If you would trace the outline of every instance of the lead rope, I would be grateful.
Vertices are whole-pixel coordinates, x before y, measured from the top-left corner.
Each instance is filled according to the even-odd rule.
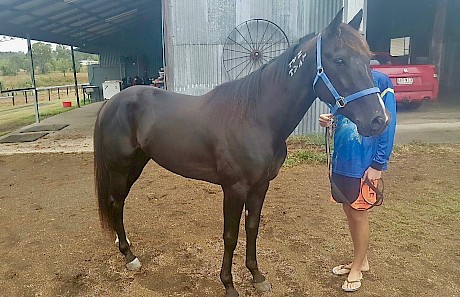
[[[333,197],[344,203],[351,206],[350,202],[346,198],[341,191],[332,180],[332,158],[331,141],[333,138],[336,122],[333,118],[331,125],[327,126],[325,132],[325,146],[327,158],[326,157],[327,163],[328,176],[333,192],[339,197]],[[381,190],[377,187],[366,177],[364,181],[369,187],[371,189],[376,193],[376,200],[374,204],[366,199],[365,195],[362,195],[363,199],[371,206],[368,209],[372,208],[374,206],[380,206],[383,202],[383,179],[380,179],[382,185]],[[361,186],[360,192],[362,192],[362,188]]]
[[[328,176],[331,186],[332,192],[333,192],[339,197],[333,197],[344,203],[351,206],[351,205],[341,191],[332,180],[332,158],[331,141],[333,138],[336,122],[333,117],[331,124],[326,127],[325,134],[325,143],[327,159],[327,164]]]

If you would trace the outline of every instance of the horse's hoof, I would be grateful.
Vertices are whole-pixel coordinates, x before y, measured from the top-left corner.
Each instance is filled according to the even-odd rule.
[[[141,262],[138,260],[137,256],[134,260],[126,264],[127,269],[131,271],[135,271],[140,269],[142,265],[141,266]]]
[[[256,290],[260,293],[267,292],[271,291],[271,284],[267,280],[263,280],[265,281],[259,283],[253,282],[253,285]]]

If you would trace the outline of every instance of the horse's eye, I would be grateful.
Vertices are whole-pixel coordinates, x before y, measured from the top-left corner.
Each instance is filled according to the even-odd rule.
[[[339,58],[337,58],[333,60],[335,64],[339,66],[343,66],[345,64],[343,59]]]

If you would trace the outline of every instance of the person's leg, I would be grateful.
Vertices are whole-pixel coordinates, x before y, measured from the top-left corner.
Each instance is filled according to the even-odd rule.
[[[367,253],[369,242],[370,229],[369,228],[368,212],[355,210],[347,205],[343,205],[343,208],[346,215],[349,226],[350,232],[352,238],[354,250],[354,258],[350,268],[350,272],[347,279],[350,282],[349,285],[353,285],[352,282],[360,279],[362,275],[361,272],[369,270],[369,265],[367,257]]]

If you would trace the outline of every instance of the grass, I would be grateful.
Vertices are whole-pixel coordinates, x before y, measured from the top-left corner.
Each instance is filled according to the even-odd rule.
[[[24,92],[15,93],[15,105],[13,105],[11,99],[2,99],[0,103],[0,136],[7,134],[35,122],[34,98],[31,91],[27,93],[28,99],[26,103]],[[66,89],[60,91],[59,95],[55,89],[50,92],[44,91],[38,93],[40,119],[44,119],[69,110],[75,108],[62,108],[62,101],[71,101],[76,106],[76,101],[73,88]],[[36,74],[36,81],[37,87],[53,86],[74,85],[73,73],[67,73],[65,77],[62,73],[55,72],[46,74]],[[14,89],[27,87],[31,87],[31,83],[30,75],[24,71],[15,76],[0,76],[0,80],[4,89]],[[79,84],[88,82],[87,73],[77,73],[77,79]],[[80,104],[83,104],[83,95],[80,88]]]
[[[300,136],[294,136],[289,138],[287,142],[289,147],[288,154],[284,163],[284,166],[290,167],[302,164],[326,164],[327,160],[327,156],[325,151],[324,142],[324,136],[320,134],[310,134],[312,135]]]
[[[13,105],[0,105],[0,136],[12,132],[35,122],[35,114],[34,103],[30,103],[12,106]],[[76,98],[68,97],[60,100],[58,99],[54,99],[50,101],[44,100],[39,101],[39,112],[41,120],[72,109],[76,108],[75,99]],[[70,101],[73,103],[73,107],[67,108],[62,107],[62,101]],[[79,103],[83,104],[82,99]]]
[[[36,74],[35,77],[37,87],[55,86],[64,85],[73,85],[74,83],[73,73],[67,73],[65,77],[62,73],[55,72],[45,74]],[[0,81],[2,82],[3,90],[10,89],[16,89],[20,88],[31,87],[31,78],[29,73],[25,72],[21,72],[17,75],[13,76],[0,76]],[[79,84],[88,82],[88,76],[86,72],[77,73],[77,80]]]

